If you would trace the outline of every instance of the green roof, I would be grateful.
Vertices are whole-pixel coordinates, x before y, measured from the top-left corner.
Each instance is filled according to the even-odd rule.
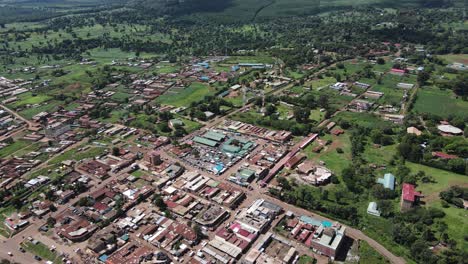
[[[247,169],[243,169],[239,171],[239,176],[243,178],[248,179],[255,175],[255,172],[251,170]]]
[[[178,125],[183,126],[184,124],[182,120],[178,119],[171,119],[170,122],[172,125]]]
[[[203,135],[204,139],[205,138],[219,142],[227,137],[226,136],[226,135],[219,133],[211,131],[208,132]]]
[[[233,145],[225,144],[222,147],[223,151],[235,154],[240,152],[241,148]]]
[[[193,138],[193,141],[197,143],[198,143],[212,147],[218,146],[216,145],[219,144],[215,141],[208,139],[196,136],[196,137]]]

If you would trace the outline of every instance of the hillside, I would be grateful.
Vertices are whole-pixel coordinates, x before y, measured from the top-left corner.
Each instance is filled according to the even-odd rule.
[[[0,23],[31,21],[38,21],[67,14],[74,14],[96,12],[122,7],[128,8],[149,16],[168,16],[196,21],[212,21],[225,23],[251,21],[255,19],[270,19],[280,17],[311,15],[333,11],[345,10],[351,8],[371,6],[385,8],[422,7],[461,6],[465,0],[341,0],[219,0],[215,1],[209,0],[105,0],[101,1],[89,0],[0,0]]]

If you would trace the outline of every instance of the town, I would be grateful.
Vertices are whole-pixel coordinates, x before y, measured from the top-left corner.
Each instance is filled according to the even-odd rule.
[[[228,48],[228,39],[219,51],[197,56],[195,44],[189,52],[175,56],[161,55],[149,49],[128,50],[122,34],[133,34],[137,40],[150,32],[161,49],[165,40],[177,46],[193,37],[175,21],[165,28],[135,24],[133,30],[117,21],[91,26],[89,17],[77,15],[78,30],[47,24],[43,34],[33,30],[43,22],[18,29],[19,25],[7,23],[0,32],[10,44],[3,46],[11,58],[1,60],[0,91],[0,258],[8,263],[188,263],[192,264],[225,263],[311,263],[456,263],[466,255],[467,241],[466,237],[468,118],[466,54],[434,54],[434,43],[427,45],[405,41],[374,41],[371,47],[352,55],[326,45],[309,46],[307,62],[296,56],[293,48],[259,47],[254,50]],[[77,57],[30,58],[50,48],[66,36],[88,47]],[[104,37],[119,39],[119,48],[84,43],[101,32]],[[393,13],[381,9],[370,21],[375,24],[378,17],[393,18]],[[356,19],[369,11],[357,10],[349,19]],[[260,34],[270,34],[266,24],[259,24]],[[243,34],[254,34],[246,23]],[[340,14],[329,14],[339,21]],[[62,18],[50,19],[59,23]],[[377,23],[372,30],[383,26]]]

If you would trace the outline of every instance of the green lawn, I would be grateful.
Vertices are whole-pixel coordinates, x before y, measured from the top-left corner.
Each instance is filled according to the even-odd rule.
[[[156,99],[156,102],[161,104],[170,105],[178,107],[185,106],[189,106],[193,102],[197,102],[202,100],[205,96],[213,94],[214,90],[206,84],[196,82],[187,87],[182,90],[178,90],[175,92],[171,89]]]
[[[459,115],[464,113],[468,113],[468,102],[464,101],[460,98],[456,98],[452,92],[448,90],[442,90],[435,88],[424,87],[424,88],[419,89],[416,101],[413,110],[420,113],[429,113],[444,117],[446,117],[449,115]]]
[[[310,256],[306,255],[301,255],[303,256],[300,256],[297,263],[300,264],[313,264],[314,262],[314,258]]]
[[[447,55],[443,55],[437,56],[443,59],[448,63],[452,63],[456,62],[459,63],[468,64],[468,54],[449,54]],[[466,27],[466,22],[465,25]]]
[[[350,138],[346,133],[337,137],[335,136],[327,135],[327,137],[323,137],[320,139],[326,140],[330,139],[334,142],[324,148],[320,153],[314,153],[313,150],[319,143],[315,142],[304,149],[304,153],[307,155],[308,159],[310,159],[318,162],[319,160],[325,162],[325,166],[331,170],[334,174],[340,176],[343,169],[347,167],[352,164],[351,157],[351,147]],[[340,154],[336,150],[337,148],[341,148],[345,152]]]
[[[41,112],[50,112],[48,113],[55,111],[57,106],[58,107],[61,103],[62,102],[54,101],[50,101],[46,104],[44,104],[38,107],[35,107],[29,108],[19,112],[20,115],[27,119],[32,119],[32,117],[40,113]]]
[[[360,241],[359,252],[360,259],[358,263],[363,264],[388,263],[390,262],[386,259],[375,250],[371,247],[369,245],[366,241]]]
[[[26,92],[28,93],[24,93],[17,96],[18,100],[13,103],[9,104],[8,107],[11,108],[15,109],[29,104],[31,105],[35,104],[39,104],[49,100],[53,98],[49,96],[44,94],[33,95],[31,92]]]
[[[333,120],[339,120],[341,119],[349,121],[349,122],[358,124],[358,125],[370,128],[380,128],[386,126],[391,126],[392,122],[386,121],[377,116],[370,113],[345,112],[341,112],[333,118],[335,119]]]
[[[468,234],[468,226],[466,222],[468,215],[467,211],[463,209],[451,206],[448,208],[443,208],[439,196],[440,192],[450,188],[452,186],[461,186],[468,187],[468,177],[466,176],[418,164],[407,162],[406,166],[410,168],[413,174],[419,171],[423,171],[427,175],[431,176],[436,181],[433,183],[418,183],[417,190],[422,192],[424,196],[423,200],[426,204],[426,206],[438,208],[445,212],[446,216],[442,219],[448,224],[448,232],[449,237],[456,240],[459,248],[468,248],[468,241],[465,240],[465,234]]]
[[[30,142],[23,140],[18,140],[13,143],[1,149],[0,150],[0,158],[3,158],[12,154],[26,147],[31,144]]]
[[[35,255],[39,256],[44,259],[47,260],[52,261],[52,262],[57,264],[62,262],[59,256],[54,252],[49,249],[49,247],[44,244],[40,242],[39,243],[35,245],[28,241],[23,243],[22,244],[22,245],[25,250],[30,252]]]
[[[49,164],[53,165],[58,164],[64,161],[69,160],[74,160],[79,161],[83,159],[90,158],[103,154],[106,149],[107,148],[99,147],[92,147],[87,150],[83,151],[79,151],[76,149],[72,149],[56,157],[49,162]]]

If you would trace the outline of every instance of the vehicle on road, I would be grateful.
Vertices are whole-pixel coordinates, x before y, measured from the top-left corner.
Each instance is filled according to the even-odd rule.
[[[40,261],[42,260],[42,258],[36,255],[34,257],[35,260]]]

